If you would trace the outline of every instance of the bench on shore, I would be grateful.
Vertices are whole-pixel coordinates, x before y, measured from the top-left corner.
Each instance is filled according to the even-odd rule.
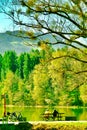
[[[42,118],[45,120],[63,120],[61,119],[65,116],[62,115],[65,113],[59,113],[55,116],[54,117],[53,113],[44,113],[43,115],[42,113]]]
[[[45,120],[49,120],[53,118],[53,114],[51,113],[44,113],[43,115],[42,113],[42,118]]]
[[[77,119],[77,117],[75,116],[66,116],[62,115],[65,113],[60,113],[55,110],[52,112],[46,111],[46,112],[42,114],[42,118],[45,120],[52,120],[56,121],[54,120],[59,121],[64,121],[62,120],[69,121],[76,121]]]
[[[52,113],[48,114],[42,114],[43,119],[46,120],[54,120],[63,121],[61,120],[70,121],[77,121],[77,120],[76,116],[67,116],[63,117],[65,116],[61,115],[65,113],[61,113],[54,118]]]

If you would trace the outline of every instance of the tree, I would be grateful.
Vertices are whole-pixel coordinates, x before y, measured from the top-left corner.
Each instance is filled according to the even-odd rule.
[[[27,79],[28,79],[28,78],[30,71],[30,58],[29,54],[26,53],[24,56],[24,64],[23,68],[24,78]]]
[[[17,68],[17,56],[15,52],[13,51],[8,51],[4,53],[2,64],[2,73],[4,74],[2,74],[4,78],[6,75],[7,71],[9,71],[9,70],[15,73]]]
[[[2,90],[1,88],[2,94],[5,93],[6,93],[6,94],[8,97],[8,104],[12,104],[10,105],[14,104],[14,101],[15,95],[18,91],[18,78],[12,71],[8,71],[6,74],[6,78],[2,81]]]
[[[87,84],[82,84],[84,85],[80,86],[80,96],[83,102],[83,105],[86,106],[87,106],[87,86],[86,88]]]
[[[34,69],[35,65],[39,64],[40,62],[41,55],[39,50],[37,48],[36,50],[32,50],[30,53],[30,61],[31,59],[30,68],[31,71]]]
[[[24,56],[25,54],[24,53],[22,54],[18,57],[18,62],[17,75],[21,78],[23,79],[24,77],[23,69],[24,63]]]

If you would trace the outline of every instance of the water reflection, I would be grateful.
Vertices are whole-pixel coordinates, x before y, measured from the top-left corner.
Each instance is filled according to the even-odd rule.
[[[77,120],[81,120],[80,117],[83,113],[83,109],[81,108],[72,108],[71,110],[77,118]],[[83,117],[83,119],[84,119],[84,118]]]
[[[18,113],[19,112],[21,112],[23,116],[27,118],[28,121],[38,121],[43,120],[42,115],[41,117],[42,113],[44,113],[46,109],[49,109],[52,113],[55,108],[58,112],[64,113],[64,116],[76,116],[77,118],[77,120],[86,120],[87,122],[87,108],[83,107],[77,107],[79,108],[75,107],[49,107],[51,108],[45,107],[7,107],[7,111],[11,112],[15,112],[14,111]],[[3,107],[0,107],[0,119],[3,115]]]

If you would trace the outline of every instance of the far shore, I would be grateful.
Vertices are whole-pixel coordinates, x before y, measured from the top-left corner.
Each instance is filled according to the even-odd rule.
[[[87,108],[87,106],[44,106],[38,105],[34,106],[30,106],[18,105],[6,105],[6,107],[30,107],[43,108],[54,108],[52,107],[57,108]],[[1,104],[0,106],[2,106]]]

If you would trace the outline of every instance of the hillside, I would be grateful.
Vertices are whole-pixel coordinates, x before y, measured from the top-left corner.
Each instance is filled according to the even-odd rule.
[[[26,39],[19,37],[14,36],[14,34],[18,34],[18,31],[9,32],[11,31],[8,32],[8,31],[4,33],[0,33],[0,52],[2,55],[5,51],[10,50],[15,50],[17,54],[19,54],[23,52],[29,52],[33,47],[34,46],[31,46],[32,43],[34,43],[34,44],[38,42],[38,38],[36,41],[28,39]],[[48,34],[44,36],[40,36],[42,37],[39,39],[43,40],[47,39],[52,42],[55,42],[55,39],[49,34]],[[60,48],[63,46],[61,45],[55,45],[54,47],[55,49]],[[30,44],[31,45],[29,46],[25,45],[24,43],[26,43],[26,41],[29,45]],[[24,35],[24,34],[25,33],[21,34]],[[35,48],[35,45],[34,47]]]
[[[31,50],[32,48],[32,47],[24,45],[23,43],[25,42],[25,39],[24,39],[7,34],[9,33],[7,32],[3,33],[0,33],[0,53],[2,53],[2,55],[5,51],[10,50],[15,50],[18,54],[22,52],[27,52]],[[27,42],[31,42],[29,41],[27,40]]]

